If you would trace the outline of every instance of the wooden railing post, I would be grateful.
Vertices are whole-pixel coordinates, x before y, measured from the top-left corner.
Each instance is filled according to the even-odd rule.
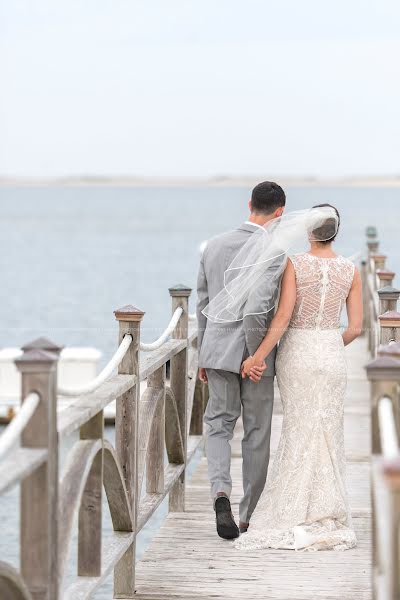
[[[194,402],[193,408],[192,419],[190,429],[190,435],[194,435],[198,436],[203,434],[203,430],[204,414],[207,404],[208,398],[208,385],[204,384],[197,380],[196,382]]]
[[[400,341],[400,313],[394,310],[395,311],[388,311],[383,314],[379,316],[379,321],[381,334],[380,338],[381,344],[385,345],[392,341]]]
[[[130,501],[135,534],[137,529],[138,506],[139,502],[138,493],[138,435],[140,391],[139,366],[140,324],[145,313],[130,304],[114,312],[115,316],[119,323],[119,344],[127,333],[132,336],[132,342],[118,369],[118,373],[136,375],[137,379],[135,385],[121,396],[117,398],[116,405],[115,433],[116,437],[116,450],[120,465],[122,469]],[[136,541],[134,541],[114,569],[114,598],[133,598],[135,590],[135,567]]]
[[[397,311],[397,302],[400,295],[400,290],[388,285],[379,289],[377,292],[379,297],[380,303],[380,310],[381,314],[382,314],[388,311]]]
[[[102,502],[103,480],[103,451],[96,456],[86,483],[85,489],[82,498],[79,512],[78,533],[78,576],[96,577],[100,576],[101,572],[102,542]],[[88,440],[103,439],[104,425],[103,411],[100,411],[80,428],[80,440]]]
[[[390,344],[383,346],[380,347],[378,351],[378,355],[380,356],[384,356],[396,359],[400,362],[400,342],[391,342]]]
[[[375,268],[375,275],[378,270],[385,270],[385,265],[387,257],[386,255],[375,253],[374,253],[370,255],[371,259]]]
[[[204,403],[205,390],[204,389],[205,385],[197,378],[195,386],[192,414],[190,426],[190,435],[194,435],[198,436],[203,434],[203,424],[204,412],[205,408]]]
[[[374,309],[374,305],[373,300],[368,294],[368,349],[371,355],[374,356],[375,336]]]
[[[363,323],[362,327],[364,335],[369,329],[371,316],[370,315],[369,295],[368,288],[368,274],[367,261],[362,259],[361,264],[361,268],[360,270],[362,282],[363,311]]]
[[[379,242],[377,238],[377,230],[374,226],[370,226],[366,228],[367,241],[367,245],[369,254],[372,254],[377,252],[379,247]]]
[[[391,356],[390,357],[391,345],[380,349],[382,353],[386,352],[387,354],[380,356],[369,363],[366,367],[367,375],[370,382],[371,390],[371,399],[370,403],[371,417],[371,446],[373,455],[381,454],[382,450],[381,446],[378,407],[379,400],[385,395],[389,396],[392,400],[393,410],[398,433],[400,429],[399,408],[399,400],[398,393],[400,378],[400,362]],[[380,561],[378,541],[377,518],[376,512],[378,508],[375,501],[375,490],[371,486],[372,514],[372,556],[373,578],[373,589],[374,589],[376,576],[380,569]],[[399,523],[397,519],[396,529],[390,532],[398,542],[398,531]],[[394,551],[397,558],[398,549],[392,548],[392,552]],[[397,598],[400,596],[394,596],[390,595],[389,598]],[[376,597],[375,589],[372,596]],[[397,508],[400,506],[395,504]]]
[[[14,362],[22,376],[22,401],[33,391],[39,393],[40,401],[38,407],[21,435],[21,447],[46,448],[48,452],[47,461],[21,482],[20,521],[20,554],[21,572],[34,600],[57,600],[59,596],[58,557],[58,445],[57,422],[57,352],[49,352],[41,348],[41,339],[29,345],[30,350],[25,350],[23,355]]]
[[[186,465],[187,449],[187,399],[188,377],[188,348],[186,347],[171,359],[170,366],[170,386],[175,398],[178,412],[181,434],[184,447],[184,460]],[[172,300],[172,314],[180,306],[183,310],[181,317],[172,335],[174,339],[188,339],[188,305],[191,289],[183,285],[177,285],[168,289]],[[185,510],[185,469],[177,481],[172,488],[169,497],[169,508],[171,512],[181,512]]]
[[[146,489],[147,493],[155,493],[160,494],[164,492],[165,483],[164,478],[165,429],[165,392],[166,370],[166,365],[164,364],[151,375],[148,379],[148,387],[162,391],[162,398],[158,403],[154,415],[151,427],[146,462]]]
[[[363,325],[366,325],[368,344],[368,349],[373,356],[375,352],[375,340],[374,303],[370,291],[369,279],[371,279],[372,285],[372,291],[377,289],[376,280],[375,263],[372,257],[378,250],[379,246],[379,242],[377,236],[377,229],[373,225],[366,228],[368,254],[366,267],[364,272],[365,278],[363,281],[363,286],[365,302],[364,309],[364,321]]]
[[[62,351],[64,347],[57,344],[45,337],[39,337],[21,347],[21,349],[24,353],[33,350],[42,350],[50,353],[54,355],[58,361],[60,357]],[[54,397],[57,397],[57,368],[55,368],[51,375],[53,389],[52,394],[53,392]]]
[[[395,275],[395,272],[385,269],[379,269],[375,272],[379,280],[379,287],[381,288],[387,286],[392,286]]]
[[[194,376],[196,379],[193,402],[193,406],[190,427],[190,435],[199,436],[203,435],[203,429],[204,413],[206,408],[208,397],[208,385],[201,382],[198,377],[198,368]],[[196,337],[192,343],[193,351],[198,353],[198,338]]]
[[[393,399],[393,410],[398,432],[400,432],[400,417],[399,394],[400,372],[400,361],[391,355],[391,345],[380,348],[380,356],[366,365],[367,376],[370,383],[371,393],[370,412],[371,410],[371,442],[372,454],[380,454],[381,450],[379,430],[378,411],[378,402],[381,397],[386,395]]]

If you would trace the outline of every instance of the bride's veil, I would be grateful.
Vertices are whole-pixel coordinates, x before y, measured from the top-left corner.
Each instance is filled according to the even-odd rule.
[[[224,273],[224,287],[201,312],[210,320],[216,323],[222,323],[238,321],[249,315],[266,313],[274,309],[281,277],[286,265],[287,252],[296,244],[307,239],[314,241],[327,241],[336,235],[338,227],[338,215],[332,207],[325,206],[284,213],[281,217],[268,221],[264,227],[258,228],[248,239]]]

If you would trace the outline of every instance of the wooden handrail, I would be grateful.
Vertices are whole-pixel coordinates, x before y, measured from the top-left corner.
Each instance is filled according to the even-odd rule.
[[[96,391],[77,397],[67,406],[58,412],[58,432],[60,436],[65,436],[69,435],[81,427],[93,417],[114,401],[116,397],[126,392],[136,384],[137,378],[135,375],[125,375],[117,374],[102,384]]]
[[[26,403],[11,427],[21,438],[21,445],[0,461],[0,495],[16,484],[21,484],[21,576],[4,566],[8,579],[3,582],[0,575],[0,591],[10,585],[19,586],[21,598],[47,597],[53,600],[87,598],[98,588],[110,572],[114,571],[114,597],[133,597],[135,590],[135,554],[136,536],[169,493],[171,510],[184,510],[186,468],[202,441],[202,417],[205,406],[205,386],[197,381],[197,326],[191,319],[189,331],[188,304],[190,289],[185,286],[176,286],[169,289],[172,300],[172,339],[159,343],[140,360],[140,326],[144,313],[130,304],[114,312],[119,325],[119,350],[113,358],[119,363],[118,373],[110,377],[97,377],[92,386],[73,398],[69,406],[57,411],[57,359],[61,348],[42,338],[26,345],[22,357],[15,361],[22,375],[22,393]],[[65,590],[61,583],[67,566],[69,547],[76,515],[78,519],[78,570],[75,578]],[[79,439],[70,450],[62,480],[58,479],[58,452],[59,440],[79,429]],[[104,408],[116,398],[116,451],[104,437]],[[102,555],[102,539],[101,518],[103,486],[109,503],[114,532]],[[166,364],[170,362],[170,382],[166,380]],[[141,393],[140,383],[147,381],[146,389]],[[163,464],[166,449],[169,462]],[[139,493],[146,484],[145,494]]]
[[[187,345],[187,340],[180,340],[172,339],[167,342],[159,349],[145,355],[141,362],[139,370],[139,377],[140,381],[144,381],[161,366],[169,361],[176,355],[180,353]]]

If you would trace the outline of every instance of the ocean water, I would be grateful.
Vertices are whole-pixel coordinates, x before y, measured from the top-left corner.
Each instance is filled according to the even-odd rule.
[[[19,346],[40,335],[45,335],[58,344],[94,346],[102,351],[104,364],[117,347],[118,328],[112,311],[126,304],[133,304],[146,312],[142,325],[142,340],[151,342],[162,332],[172,313],[168,287],[180,282],[195,289],[200,243],[213,235],[237,226],[248,217],[247,202],[251,190],[238,187],[195,188],[53,187],[0,187],[0,346]],[[378,228],[382,251],[389,256],[388,266],[399,273],[397,281],[400,285],[400,188],[291,187],[287,189],[287,209],[301,209],[323,202],[330,202],[339,209],[343,221],[335,249],[346,257],[364,249],[366,225],[374,225]],[[18,566],[18,488],[0,498],[0,557]],[[139,557],[167,513],[165,503],[139,537],[138,550]],[[110,579],[96,595],[96,599],[109,600],[112,596],[112,583]],[[112,530],[106,503],[104,509],[104,526],[106,533]],[[62,446],[62,463],[75,438],[70,438]],[[107,428],[107,436],[113,441],[114,428]],[[71,574],[75,566],[73,546],[70,569]],[[195,291],[190,306],[193,313]]]
[[[245,188],[125,188],[121,187],[9,188],[1,187],[0,195],[0,346],[21,345],[39,335],[45,335],[61,345],[92,345],[102,350],[104,363],[110,357],[117,343],[117,325],[112,311],[126,304],[133,304],[146,312],[142,325],[142,341],[153,341],[161,332],[170,318],[171,306],[168,287],[180,282],[195,288],[200,245],[202,241],[220,232],[235,227],[248,217],[247,202],[250,190]],[[377,225],[382,249],[389,257],[388,264],[400,273],[399,229],[400,217],[400,188],[301,188],[287,188],[287,210],[305,208],[321,202],[329,202],[337,206],[342,216],[341,230],[336,245],[337,251],[345,255],[351,255],[364,247],[366,225]],[[194,297],[190,308],[194,311]]]

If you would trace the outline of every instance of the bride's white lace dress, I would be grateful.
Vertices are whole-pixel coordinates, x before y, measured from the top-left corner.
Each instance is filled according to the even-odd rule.
[[[297,295],[295,307],[289,327],[280,342],[276,365],[277,378],[283,406],[283,424],[278,450],[263,493],[252,517],[249,531],[237,540],[236,547],[243,549],[275,548],[305,550],[349,549],[356,545],[356,537],[352,525],[345,484],[344,415],[344,402],[347,376],[343,342],[339,327],[340,315],[354,278],[354,264],[341,256],[334,258],[319,258],[304,252],[291,258],[296,273]]]

